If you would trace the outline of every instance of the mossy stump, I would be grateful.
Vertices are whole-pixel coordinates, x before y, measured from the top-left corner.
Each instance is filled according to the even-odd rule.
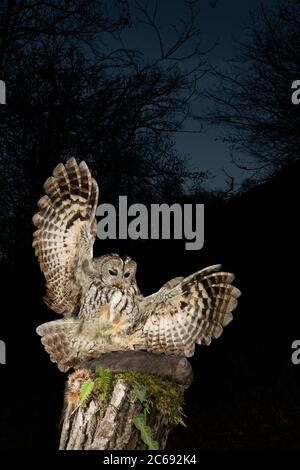
[[[120,361],[120,357],[110,355],[108,368],[102,367],[108,363],[101,358],[88,364],[69,375],[65,396],[65,406],[62,421],[62,429],[60,443],[60,450],[108,450],[165,449],[169,432],[173,426],[179,424],[184,425],[182,410],[184,401],[184,389],[191,383],[191,369],[189,363],[185,359],[185,374],[181,374],[181,381],[187,383],[178,383],[178,367],[176,382],[165,379],[161,366],[162,361],[166,361],[163,368],[169,376],[174,362],[181,362],[181,368],[183,358],[176,358],[167,356],[159,358],[160,368],[157,367],[157,355],[153,361],[149,361],[149,353],[143,353],[145,357],[144,365],[139,352],[138,368],[132,360],[134,370],[130,370],[127,365],[125,370],[120,370],[125,358]],[[152,373],[159,370],[160,376]],[[190,373],[186,372],[187,367]]]

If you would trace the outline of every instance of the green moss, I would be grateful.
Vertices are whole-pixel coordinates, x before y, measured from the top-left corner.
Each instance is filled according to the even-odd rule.
[[[129,383],[132,387],[133,392],[142,405],[143,413],[133,418],[133,423],[140,432],[141,439],[147,445],[148,449],[158,449],[158,443],[152,439],[152,434],[147,417],[151,414],[152,410],[156,410],[168,419],[173,424],[180,424],[184,426],[182,409],[184,402],[184,386],[175,383],[163,380],[159,377],[153,374],[146,374],[129,371],[118,372],[99,368],[92,379],[85,381],[82,385],[81,391],[82,395],[81,403],[85,403],[91,395],[96,396],[104,403],[108,403],[111,397],[112,392],[117,381],[121,379]]]
[[[151,409],[154,407],[163,415],[170,419],[172,423],[184,425],[182,418],[182,409],[184,401],[184,386],[171,382],[162,380],[161,378],[153,374],[144,374],[131,371],[125,371],[119,372],[107,370],[99,368],[94,379],[94,387],[93,392],[98,395],[99,399],[106,403],[109,401],[112,391],[118,379],[122,379],[130,383],[136,396],[142,403],[146,413],[150,413]]]

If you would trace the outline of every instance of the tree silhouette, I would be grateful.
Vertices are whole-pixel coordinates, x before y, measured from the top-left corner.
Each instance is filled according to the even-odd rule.
[[[158,2],[128,4],[127,0],[65,0],[61,1],[5,0],[0,5],[0,74],[7,84],[7,105],[0,108],[1,185],[1,224],[7,228],[1,239],[12,248],[2,248],[1,252],[11,259],[15,254],[14,245],[18,226],[22,227],[22,237],[31,237],[30,220],[43,182],[57,163],[73,154],[79,159],[87,160],[96,178],[100,181],[102,197],[112,200],[121,193],[143,200],[165,197],[171,199],[183,193],[187,180],[191,175],[187,168],[184,156],[178,155],[174,147],[174,134],[191,114],[191,99],[198,90],[200,81],[207,68],[204,56],[199,47],[200,33],[197,23],[199,12],[196,1],[186,0],[186,18],[181,18],[180,23],[173,26],[171,39],[164,41],[158,19]],[[151,32],[153,43],[158,44],[157,53],[149,59],[142,49],[126,47],[126,36],[137,26]],[[201,179],[204,175],[192,175]]]
[[[298,52],[300,48],[300,30],[299,7],[295,2],[287,1],[282,1],[275,6],[266,9],[262,3],[259,11],[256,15],[252,15],[248,30],[248,40],[243,43],[237,43],[240,53],[221,70],[213,70],[213,74],[217,87],[204,93],[210,101],[210,107],[208,113],[199,119],[218,125],[222,128],[225,141],[229,143],[233,151],[238,151],[251,157],[248,162],[243,159],[235,160],[238,165],[244,169],[252,169],[272,171],[276,168],[299,158],[300,150],[299,130],[300,120],[299,108],[291,103],[292,87],[293,81],[299,79],[300,61]]]

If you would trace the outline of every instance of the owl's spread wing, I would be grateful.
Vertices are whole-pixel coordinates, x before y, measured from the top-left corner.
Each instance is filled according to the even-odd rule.
[[[53,174],[44,184],[45,195],[38,202],[39,211],[33,216],[33,222],[38,229],[34,234],[33,246],[46,280],[46,286],[47,290],[45,300],[48,306],[58,313],[66,315],[71,315],[81,294],[82,278],[85,274],[82,268],[85,261],[92,259],[92,249],[96,234],[96,224],[95,215],[98,199],[98,187],[96,181],[92,178],[86,163],[82,162],[78,165],[75,159],[71,158],[65,165],[60,164],[54,169]]]
[[[74,350],[73,343],[75,337],[77,336],[80,329],[80,321],[76,318],[72,317],[53,321],[45,323],[39,326],[36,331],[42,337],[41,341],[49,355],[52,362],[57,363],[59,370],[63,371],[67,371],[71,366],[76,365],[76,350]]]
[[[237,305],[237,299],[241,292],[231,284],[234,279],[234,274],[220,271],[221,265],[215,265],[204,269],[181,280],[168,290],[164,287],[155,294],[141,300],[139,307],[143,316],[142,321],[144,321],[143,332],[147,350],[152,352],[190,356],[194,355],[195,343],[209,345],[212,339],[220,336],[224,328],[232,319],[232,312]]]

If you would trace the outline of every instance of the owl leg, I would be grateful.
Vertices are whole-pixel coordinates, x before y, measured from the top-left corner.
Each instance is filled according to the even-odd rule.
[[[126,331],[130,326],[129,322],[128,321],[124,315],[118,315],[111,323],[113,331],[117,333],[120,333]]]
[[[110,308],[109,304],[104,304],[106,305],[101,305],[99,313],[99,320],[100,324],[104,322],[109,322],[110,320]]]

